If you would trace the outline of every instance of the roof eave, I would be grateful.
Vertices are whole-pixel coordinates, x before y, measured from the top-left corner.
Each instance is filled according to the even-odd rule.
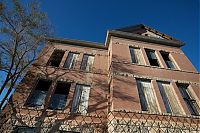
[[[109,43],[110,37],[113,36],[122,38],[131,39],[135,40],[148,42],[153,43],[161,44],[169,46],[178,47],[180,47],[186,44],[182,42],[176,42],[171,40],[167,40],[163,39],[150,37],[146,36],[138,35],[139,34],[134,34],[126,32],[118,31],[114,30],[110,30],[107,32],[106,46],[110,45],[108,44],[107,43]]]
[[[103,49],[107,49],[106,45],[105,47],[104,44],[95,42],[84,41],[82,40],[68,39],[51,38],[46,38],[45,40],[49,42],[58,43],[67,45],[71,45],[80,46],[94,48]]]

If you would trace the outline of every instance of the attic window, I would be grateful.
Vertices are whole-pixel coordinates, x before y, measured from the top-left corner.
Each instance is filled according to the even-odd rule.
[[[65,106],[67,99],[70,89],[71,84],[70,83],[62,82],[58,82],[56,86],[56,88],[51,100],[49,108],[52,109],[63,109]]]
[[[149,60],[150,65],[153,66],[159,66],[158,59],[157,58],[154,50],[145,49],[145,51]]]
[[[63,57],[65,52],[62,50],[54,50],[54,51],[51,56],[47,64],[48,66],[52,66],[59,67],[60,63],[62,59],[62,57]]]

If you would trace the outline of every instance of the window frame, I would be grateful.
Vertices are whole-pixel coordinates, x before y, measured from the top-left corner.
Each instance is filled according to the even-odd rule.
[[[48,93],[51,88],[53,81],[50,79],[38,78],[35,83],[32,89],[31,88],[31,92],[26,100],[25,104],[24,105],[24,106],[31,107],[41,107],[45,104],[45,100],[48,95]],[[42,105],[33,105],[29,103],[33,96],[35,91],[36,91],[38,90],[36,89],[40,81],[44,81],[51,82],[47,91],[45,91],[46,93],[46,97],[45,95],[44,101]],[[43,90],[39,90],[37,91],[42,91]]]
[[[159,59],[156,54],[156,50],[145,48],[145,52],[147,56],[147,58],[149,62],[150,66],[157,67],[161,67],[161,65]],[[153,56],[149,53],[151,52],[155,54],[153,55],[155,58],[156,59],[150,58]],[[157,65],[155,65],[151,64],[155,61],[156,61]],[[153,62],[152,63],[152,61],[153,61]]]
[[[169,52],[161,51],[160,52],[161,56],[165,63],[168,69],[177,69],[177,66],[176,66],[174,61],[170,58],[170,53]],[[164,56],[167,56],[168,60],[165,60]],[[170,62],[170,64],[167,63]],[[171,68],[171,66],[172,66],[172,67]]]
[[[133,64],[144,65],[144,57],[142,53],[141,48],[130,46],[129,47],[129,51],[131,59],[131,63]],[[138,52],[137,54],[136,50],[137,48]]]
[[[61,49],[54,49],[53,52],[52,52],[50,57],[47,63],[47,66],[55,67],[59,67],[63,57],[64,57],[65,51]],[[57,51],[62,52],[62,57],[60,57],[58,65],[52,65],[52,61],[54,57],[55,58],[54,56],[57,56],[53,54],[57,53],[55,52]]]
[[[138,94],[139,94],[140,102],[141,107],[142,111],[146,111],[150,113],[159,113],[159,106],[157,102],[157,96],[156,96],[154,88],[152,83],[150,79],[136,79]],[[154,97],[154,99],[150,99],[148,98],[149,96]],[[148,87],[148,88],[143,86],[146,84]],[[152,108],[151,104],[154,103],[153,107]]]
[[[191,115],[199,116],[200,114],[199,110],[200,110],[199,106],[198,106],[197,102],[193,97],[190,91],[189,90],[189,84],[177,83],[176,84],[177,86],[186,105],[187,105],[188,110],[190,111]]]
[[[66,106],[67,101],[70,91],[72,85],[71,82],[57,81],[56,85],[55,86],[53,94],[51,96],[50,101],[48,107],[48,109],[55,110],[63,110]],[[64,102],[65,102],[63,107],[62,108],[58,108],[58,105],[57,108],[54,108],[52,104],[51,106],[52,102],[53,99],[54,101],[54,97],[58,97],[57,96],[62,96],[66,98],[64,98]],[[65,88],[68,90],[66,90],[67,94],[60,94],[56,93],[56,92],[58,88],[57,88],[59,84],[66,84],[67,87],[69,84],[69,88]]]
[[[63,65],[63,68],[68,69],[75,69],[77,63],[79,59],[80,53],[71,51],[70,52],[69,51],[65,61]],[[67,68],[67,62],[70,54],[72,54],[72,58],[71,59],[70,64]],[[77,58],[73,58],[74,56],[73,57],[74,54],[77,55]],[[72,65],[73,64],[75,65]]]
[[[94,69],[93,68],[95,57],[95,55],[85,53],[84,55],[83,53],[82,62],[81,60],[80,70],[88,72],[90,72]],[[91,67],[86,67],[88,66],[88,61],[89,57],[93,57],[93,58],[92,62]],[[87,56],[87,60],[85,62],[85,58],[83,57]],[[82,64],[85,63],[85,65]],[[88,68],[88,70],[86,69]]]
[[[71,107],[71,111],[70,111],[71,113],[80,113],[80,114],[87,114],[88,111],[88,107],[89,107],[90,92],[91,93],[91,86],[86,84],[76,84],[76,86],[75,86],[74,95],[73,94],[72,107]],[[80,106],[80,103],[81,101],[80,100],[81,100],[81,96],[84,94],[82,92],[84,91],[82,90],[83,88],[81,88],[81,90],[78,90],[78,89],[80,89],[80,87],[79,88],[76,87],[81,86],[83,87],[84,86],[84,87],[89,87],[89,92],[88,92],[88,99],[86,100],[87,102],[86,104],[87,104],[87,106],[85,110],[83,110],[83,112],[80,111],[80,109],[79,109],[80,107],[79,106]],[[76,93],[77,93],[77,89],[79,92],[78,93],[79,93],[79,96],[78,96],[78,101],[75,101],[76,99],[75,98],[76,98],[77,94]],[[77,103],[74,103],[77,102]]]

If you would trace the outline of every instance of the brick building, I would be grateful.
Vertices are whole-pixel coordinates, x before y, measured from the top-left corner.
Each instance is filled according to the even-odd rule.
[[[1,126],[12,131],[21,132],[23,131],[36,132],[36,127],[42,127],[42,130],[37,128],[37,132],[67,132],[71,131],[76,132],[152,132],[200,132],[199,116],[200,114],[200,80],[200,75],[180,48],[185,44],[180,41],[158,31],[144,25],[137,25],[109,31],[107,33],[105,44],[77,40],[49,38],[37,61],[32,65],[21,83],[18,87],[13,95],[10,103],[5,107],[4,112],[11,109],[12,118],[3,122],[6,123],[12,123],[12,126]]]

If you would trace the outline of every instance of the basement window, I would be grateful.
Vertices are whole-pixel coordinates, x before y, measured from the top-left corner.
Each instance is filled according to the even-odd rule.
[[[30,97],[29,97],[27,102],[26,105],[31,107],[40,106],[44,105],[45,99],[48,91],[51,85],[52,81],[48,80],[40,79],[37,84]]]
[[[54,94],[52,96],[50,104],[49,109],[64,109],[65,105],[67,101],[67,99],[70,89],[71,84],[70,83],[62,82],[58,82],[56,86],[56,88]]]
[[[139,48],[135,48],[131,47],[128,49],[130,49],[131,59],[132,63],[140,64],[144,64],[143,61],[142,53],[141,52]]]
[[[69,52],[69,53],[65,62],[64,67],[70,69],[74,68],[76,63],[78,60],[79,54],[77,53]]]
[[[81,65],[81,70],[84,70],[89,72],[90,71],[91,71],[94,60],[94,56],[92,55],[84,54]]]
[[[59,50],[58,49],[54,50],[54,51],[51,56],[47,64],[49,66],[59,67],[60,63],[62,59],[62,57],[63,57],[65,52],[63,50]]]
[[[174,63],[170,60],[169,55],[169,53],[165,52],[161,52],[161,56],[162,56],[168,68],[174,69],[175,67]]]
[[[188,85],[186,84],[178,84],[177,82],[177,85],[179,89],[186,104],[192,116],[193,115],[200,115],[198,111],[199,110],[200,112],[200,110],[196,101],[192,96],[188,88]]]
[[[160,112],[158,110],[158,105],[157,107],[155,95],[153,91],[152,84],[151,86],[151,81],[149,80],[139,80],[141,79],[137,80],[137,84],[139,95],[141,106],[142,111],[148,111],[152,113]]]
[[[166,82],[157,82],[158,84],[158,88],[159,86],[160,93],[162,97],[163,102],[165,106],[166,111],[167,113],[178,114],[182,114],[181,108],[179,104],[178,105],[178,101],[172,86],[171,87],[170,83]]]
[[[149,62],[151,66],[159,66],[158,59],[157,58],[154,50],[145,49]]]
[[[36,131],[34,127],[21,126],[17,126],[14,131],[14,133],[36,133]]]
[[[72,106],[72,111],[73,113],[77,113],[86,114],[87,113],[88,103],[90,90],[90,86],[86,85],[83,85],[77,84],[75,90],[73,101]]]

